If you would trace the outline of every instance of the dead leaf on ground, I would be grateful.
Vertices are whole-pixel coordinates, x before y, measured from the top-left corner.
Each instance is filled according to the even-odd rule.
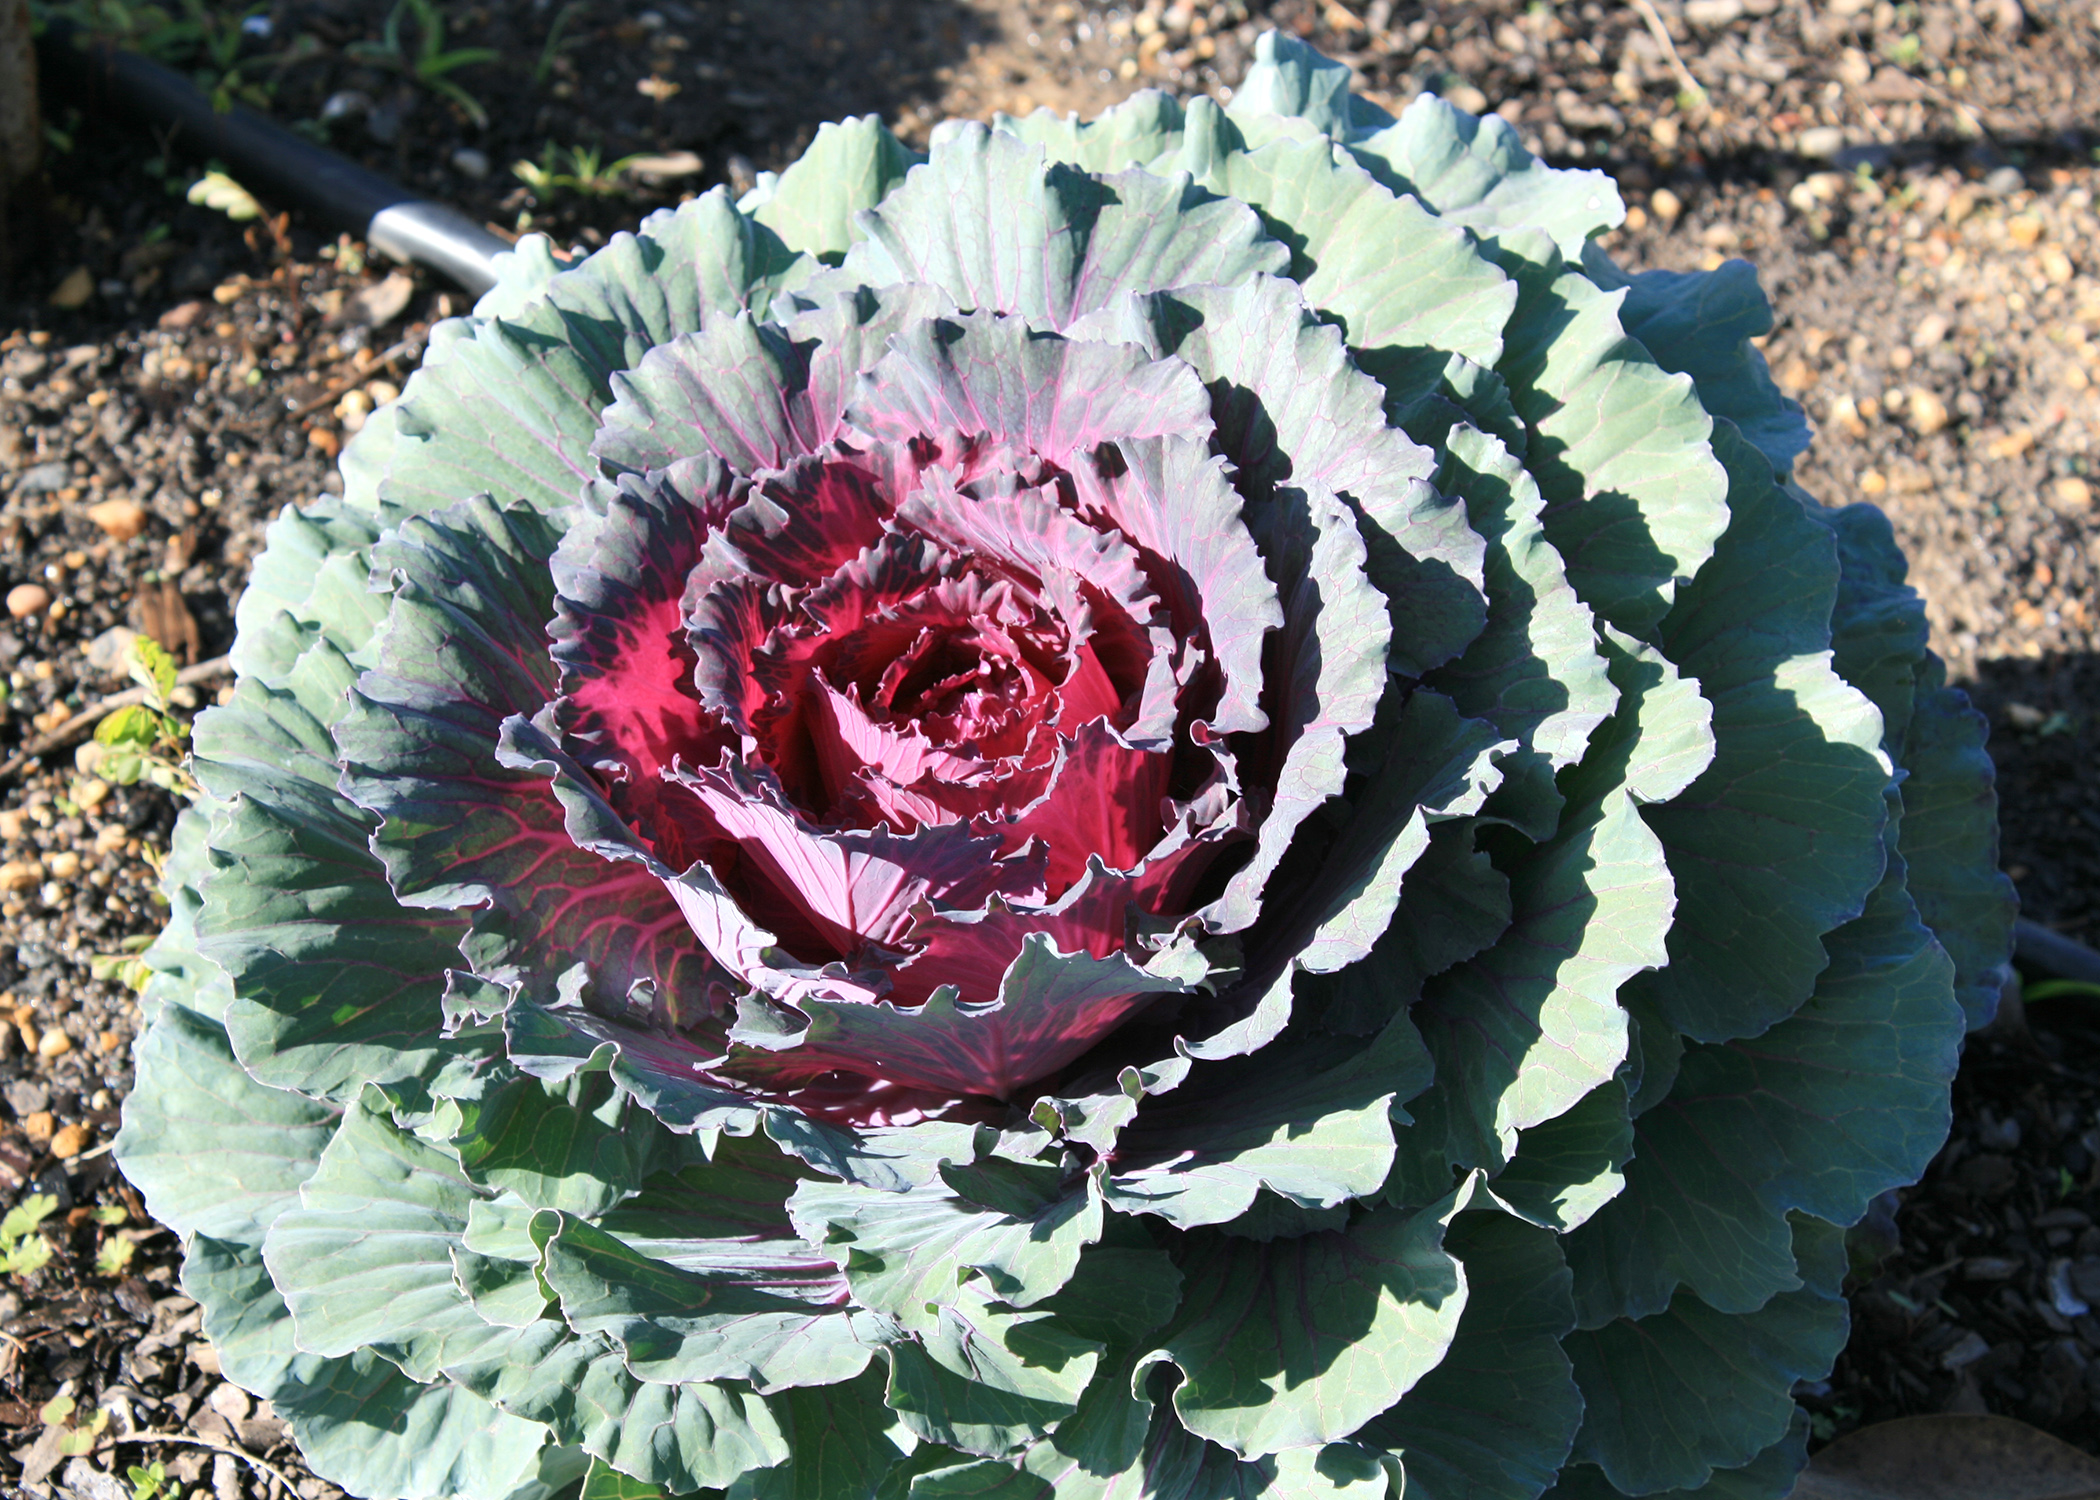
[[[134,596],[134,623],[139,632],[153,639],[172,655],[180,656],[185,665],[196,665],[202,649],[201,631],[175,583],[165,580],[142,586]]]
[[[381,281],[362,289],[351,298],[347,310],[357,321],[375,327],[383,326],[397,318],[407,307],[415,291],[415,279],[407,273],[398,271],[390,274]]]
[[[1793,1500],[2100,1500],[2100,1460],[2021,1421],[1991,1415],[1941,1415],[1912,1417],[1878,1424],[1853,1433],[1817,1453],[1793,1492]]]
[[[690,151],[675,151],[670,153],[639,155],[625,159],[628,170],[638,177],[654,182],[671,180],[696,174],[703,170],[704,162],[698,154]]]

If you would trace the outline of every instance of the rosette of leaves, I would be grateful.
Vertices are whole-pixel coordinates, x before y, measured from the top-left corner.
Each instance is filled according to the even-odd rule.
[[[1992,1009],[2010,929],[1981,721],[1944,682],[1885,520],[1868,507],[1824,510],[1788,480],[1808,433],[1748,341],[1771,325],[1750,268],[1627,277],[1591,241],[1622,213],[1606,179],[1533,161],[1504,126],[1422,98],[1396,120],[1347,94],[1345,70],[1274,38],[1229,109],[1144,93],[1101,118],[946,126],[917,162],[873,118],[823,130],[803,160],[738,204],[713,191],[574,262],[528,239],[472,317],[440,325],[422,369],[344,454],[344,493],[278,519],[239,612],[238,689],[194,728],[198,805],[179,824],[119,1161],[187,1246],[185,1276],[228,1377],[276,1403],[318,1471],[362,1496],[725,1495],[741,1500],[1275,1496],[1780,1495],[1802,1459],[1793,1385],[1827,1370],[1845,1337],[1842,1230],[1936,1149],[1962,1033]]]

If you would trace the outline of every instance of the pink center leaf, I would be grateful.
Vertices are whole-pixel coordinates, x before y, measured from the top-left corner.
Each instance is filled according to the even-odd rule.
[[[842,426],[804,423],[799,394],[752,395],[754,368],[802,379],[771,351],[716,381],[702,361],[668,357],[641,371],[607,451],[650,471],[622,478],[602,517],[574,528],[558,562],[562,694],[548,719],[723,966],[753,986],[752,1004],[788,1008],[732,1046],[723,1075],[852,1098],[1007,1096],[1068,1066],[1158,995],[1187,993],[1187,978],[1153,973],[1130,933],[1191,912],[1218,861],[1248,840],[1229,735],[1260,727],[1259,641],[1282,617],[1222,464],[1205,458],[1209,397],[1187,366],[1128,347],[1079,344],[976,313],[903,327],[860,380]],[[707,432],[703,464],[647,442],[674,406]]]

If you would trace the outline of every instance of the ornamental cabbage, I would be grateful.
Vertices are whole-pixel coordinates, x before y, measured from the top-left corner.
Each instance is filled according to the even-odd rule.
[[[1273,37],[1231,108],[1143,93],[1092,123],[1036,116],[943,127],[919,162],[872,117],[836,126],[739,204],[715,190],[570,263],[533,238],[343,455],[344,493],[279,518],[238,612],[237,690],[194,727],[199,801],[178,826],[118,1160],[187,1247],[184,1277],[229,1378],[276,1404],[319,1473],[364,1497],[681,1496],[790,1500],[1292,1497],[1780,1496],[1803,1460],[1794,1383],[1827,1372],[1845,1337],[1843,1229],[1936,1150],[1963,1031],[1990,1015],[2011,927],[1981,721],[1945,683],[1886,521],[1867,506],[1826,511],[1788,479],[1808,432],[1749,341],[1772,323],[1750,267],[1627,276],[1593,240],[1623,213],[1606,178],[1535,162],[1505,126],[1424,97],[1396,120],[1346,92],[1347,70]]]

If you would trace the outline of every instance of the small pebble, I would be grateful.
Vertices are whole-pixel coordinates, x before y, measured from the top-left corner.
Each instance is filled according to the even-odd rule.
[[[125,626],[115,626],[97,635],[84,649],[84,655],[91,666],[99,672],[112,675],[122,675],[126,670],[128,657],[137,639],[137,632]]]
[[[2012,1258],[1999,1256],[1972,1256],[1963,1263],[1963,1273],[1969,1280],[1988,1281],[2007,1281],[2024,1269],[2025,1262]]]
[[[2092,490],[2088,480],[2078,476],[2066,476],[2056,480],[2053,487],[2054,497],[2058,505],[2073,509],[2085,509],[2091,505]]]
[[[2021,214],[2008,220],[2006,226],[2008,237],[2015,247],[2023,249],[2030,248],[2038,242],[2045,228],[2040,218],[2030,214]]]
[[[54,492],[63,489],[69,480],[71,471],[66,462],[53,460],[33,466],[23,473],[16,486],[16,494],[26,497]]]
[[[40,1038],[36,1049],[39,1056],[47,1059],[60,1056],[71,1050],[72,1044],[70,1037],[62,1030],[54,1026],[46,1030]]]
[[[356,90],[342,90],[330,95],[324,102],[320,111],[320,119],[324,124],[366,113],[372,108],[372,100],[367,94]]]
[[[74,310],[82,307],[95,292],[95,283],[92,273],[83,265],[75,268],[64,277],[50,295],[49,302],[54,306],[64,310]]]
[[[452,167],[464,176],[477,181],[485,179],[490,171],[490,160],[484,152],[468,147],[462,147],[453,152],[450,159]]]
[[[49,605],[52,599],[49,590],[38,584],[23,584],[10,589],[6,597],[6,605],[9,615],[18,619],[31,617],[42,613]]]
[[[1912,428],[1921,436],[1930,436],[1944,429],[1948,424],[1950,414],[1944,401],[1930,390],[1919,390],[1910,397],[1908,404]]]
[[[1845,147],[1844,132],[1837,127],[1814,127],[1800,132],[1796,148],[1799,155],[1810,158],[1832,158]]]
[[[32,889],[43,881],[44,875],[42,864],[35,860],[17,860],[0,864],[0,891],[19,892]]]
[[[70,850],[64,850],[53,854],[47,863],[47,868],[50,875],[59,880],[73,879],[78,876],[82,863],[79,854]]]
[[[1940,1356],[1941,1367],[1949,1371],[1958,1371],[1981,1359],[1990,1352],[1990,1344],[1973,1330],[1963,1332],[1960,1338]]]
[[[49,1110],[42,1110],[30,1114],[22,1120],[22,1128],[25,1135],[32,1141],[40,1144],[51,1140],[55,1134],[56,1126],[54,1117]]]
[[[101,804],[110,794],[111,789],[108,783],[97,778],[90,778],[78,784],[73,790],[73,800],[80,808],[91,810]],[[65,874],[58,867],[58,858],[69,857],[73,859],[77,868],[78,855],[55,856],[52,862],[53,874]]]
[[[120,498],[100,502],[87,508],[87,517],[114,541],[125,541],[135,538],[145,529],[150,513],[145,506],[134,500]]]
[[[92,1142],[92,1135],[87,1126],[75,1123],[61,1128],[53,1136],[50,1143],[52,1154],[62,1159],[70,1159],[78,1156]]]
[[[1668,188],[1661,188],[1652,193],[1649,200],[1649,210],[1667,229],[1681,214],[1683,206],[1678,196]]]

